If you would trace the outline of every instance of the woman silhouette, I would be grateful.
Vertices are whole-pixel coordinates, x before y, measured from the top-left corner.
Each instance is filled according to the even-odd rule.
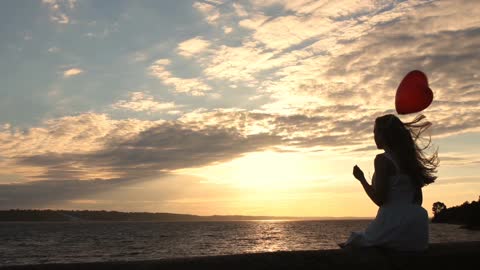
[[[375,171],[373,175],[371,186],[366,180],[363,172],[356,164],[353,169],[353,174],[361,183],[365,191],[372,201],[379,206],[376,217],[368,226],[364,232],[353,232],[349,238],[341,247],[383,247],[405,251],[418,251],[425,250],[428,245],[428,213],[422,206],[422,187],[433,182],[436,178],[434,174],[438,165],[437,150],[429,158],[422,152],[430,146],[430,139],[425,147],[419,147],[417,141],[422,133],[432,125],[427,121],[423,122],[426,116],[418,115],[412,122],[404,123],[395,115],[389,114],[377,118],[374,127],[374,137],[377,148],[385,150],[383,154],[377,155],[374,162]]]

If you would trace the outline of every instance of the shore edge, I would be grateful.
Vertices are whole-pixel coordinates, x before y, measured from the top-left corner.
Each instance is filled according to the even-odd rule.
[[[419,253],[395,252],[374,248],[358,250],[321,250],[285,251],[214,256],[194,257],[137,261],[122,261],[79,263],[51,264],[0,266],[0,269],[36,269],[40,270],[49,269],[69,270],[74,269],[113,269],[117,270],[126,269],[242,269],[347,269],[360,266],[372,269],[414,269],[418,267],[426,267],[426,269],[467,269],[477,264],[480,257],[480,242],[458,242],[456,243],[441,243],[431,244],[427,251]]]

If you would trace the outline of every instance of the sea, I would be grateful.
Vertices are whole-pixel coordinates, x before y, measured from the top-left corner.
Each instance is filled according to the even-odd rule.
[[[147,260],[169,258],[280,251],[338,249],[338,244],[346,240],[352,231],[363,231],[371,220],[324,220],[298,221],[265,220],[259,221],[199,222],[0,222],[0,266],[14,265],[56,263]],[[480,241],[480,231],[466,230],[457,225],[445,224],[430,224],[430,243],[472,241]]]

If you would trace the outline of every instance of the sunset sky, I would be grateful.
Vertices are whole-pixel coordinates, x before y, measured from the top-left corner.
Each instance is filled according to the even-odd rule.
[[[0,9],[0,209],[23,208],[79,209],[186,213],[203,215],[224,214],[304,216],[374,216],[377,209],[352,175],[352,167],[357,163],[369,178],[373,173],[373,159],[378,153],[373,140],[373,125],[375,117],[394,112],[395,91],[404,75],[417,68],[427,73],[435,101],[423,113],[433,124],[430,132],[434,146],[438,148],[440,163],[437,182],[424,188],[424,207],[431,213],[432,202],[441,201],[450,206],[478,199],[480,192],[480,0],[426,0],[404,1],[382,0],[204,0],[95,1],[91,0],[1,1]],[[412,120],[417,114],[399,116],[404,121]]]

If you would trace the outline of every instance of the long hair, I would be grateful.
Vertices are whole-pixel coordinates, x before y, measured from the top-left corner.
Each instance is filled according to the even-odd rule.
[[[417,187],[422,187],[434,182],[437,178],[435,175],[439,163],[438,156],[438,148],[431,156],[427,156],[424,151],[431,146],[431,137],[428,135],[428,142],[424,147],[420,146],[418,142],[423,139],[421,136],[432,124],[425,120],[425,115],[418,115],[413,121],[404,123],[397,117],[392,114],[387,114],[376,119],[375,123],[380,136],[383,140],[384,144],[391,150],[398,160],[400,168],[409,175]]]

